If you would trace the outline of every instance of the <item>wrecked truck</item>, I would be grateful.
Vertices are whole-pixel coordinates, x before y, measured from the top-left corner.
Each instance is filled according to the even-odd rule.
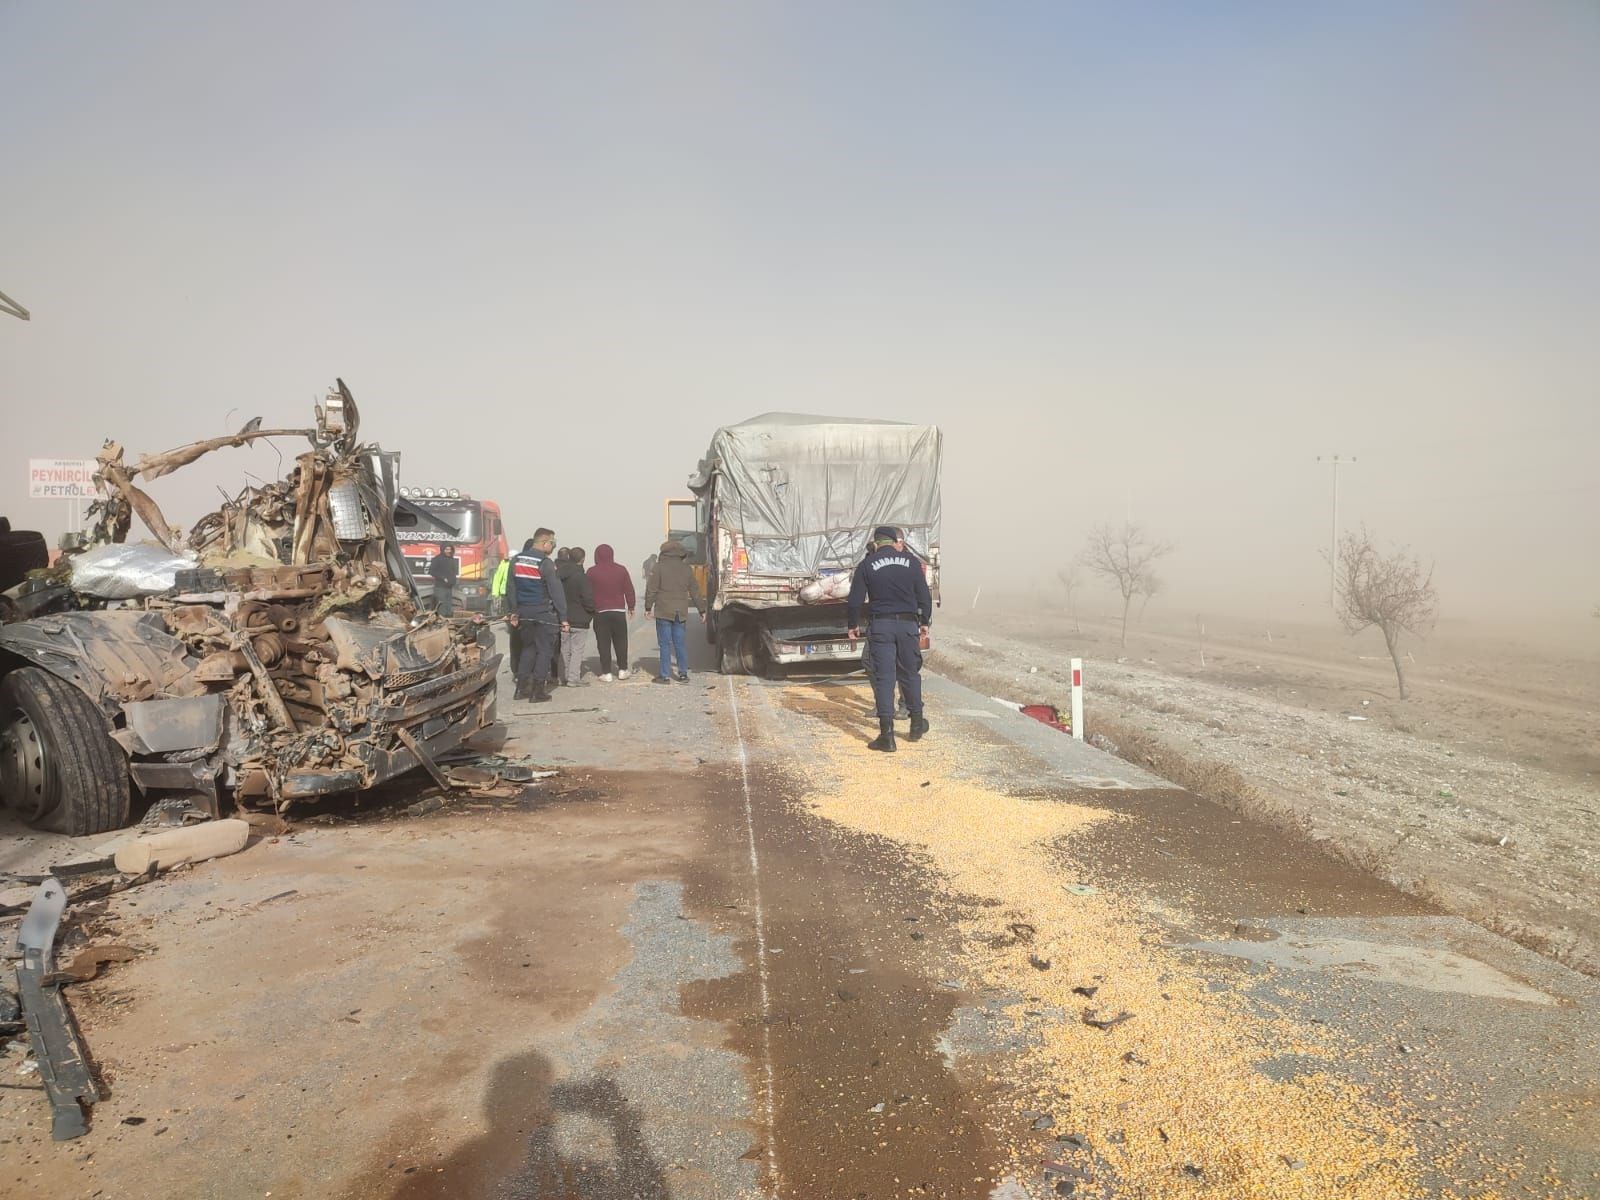
[[[128,463],[121,445],[108,441],[100,452],[90,548],[10,589],[0,602],[0,799],[34,827],[84,836],[127,825],[136,792],[214,818],[228,809],[286,810],[309,798],[372,787],[436,759],[495,722],[497,655],[490,627],[476,620],[445,620],[422,610],[393,525],[398,455],[358,441],[359,418],[352,395],[340,380],[307,429],[261,429],[259,418],[234,435],[209,439]],[[173,526],[141,485],[219,449],[280,437],[305,437],[311,444],[281,481],[245,488],[184,533]],[[134,515],[149,529],[155,544],[127,542]]]
[[[793,669],[848,667],[863,660],[864,641],[848,637],[846,603],[853,569],[865,553],[872,529],[886,524],[903,530],[908,548],[920,561],[936,604],[940,597],[940,573],[942,433],[934,426],[846,417],[769,413],[718,429],[689,483],[693,499],[667,501],[668,538],[683,543],[709,606],[707,632],[718,651],[719,670],[727,674],[774,674]]]

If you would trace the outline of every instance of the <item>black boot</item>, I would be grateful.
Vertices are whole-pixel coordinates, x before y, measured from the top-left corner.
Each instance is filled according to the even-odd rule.
[[[868,749],[883,752],[895,752],[897,748],[895,737],[894,723],[893,719],[879,719],[880,733],[878,738],[868,743]]]
[[[531,682],[519,680],[516,685],[514,693],[514,701],[524,701],[531,698]]]
[[[553,698],[551,692],[546,684],[541,683],[534,686],[531,698],[536,703],[550,702]]]
[[[907,736],[909,741],[915,742],[921,739],[929,730],[929,723],[921,713],[912,714],[909,732]]]

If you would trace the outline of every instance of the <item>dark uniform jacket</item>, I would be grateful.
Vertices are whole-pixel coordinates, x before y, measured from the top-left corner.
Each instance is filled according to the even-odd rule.
[[[871,617],[905,616],[925,626],[932,623],[932,599],[920,560],[912,552],[887,545],[872,552],[856,567],[848,599],[848,622],[851,629],[860,626],[863,603],[870,602]]]
[[[555,561],[541,550],[519,552],[512,560],[511,576],[516,608],[519,613],[532,619],[548,623],[559,623],[567,618],[567,602]]]

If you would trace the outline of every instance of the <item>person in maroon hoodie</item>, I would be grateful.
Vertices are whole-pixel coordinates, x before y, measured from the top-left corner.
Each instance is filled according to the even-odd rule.
[[[634,615],[637,600],[634,585],[627,568],[616,563],[613,548],[606,543],[595,548],[595,564],[586,571],[594,599],[594,627],[597,647],[601,662],[601,681],[613,681],[612,654],[615,649],[617,670],[615,678],[628,679],[628,623]]]

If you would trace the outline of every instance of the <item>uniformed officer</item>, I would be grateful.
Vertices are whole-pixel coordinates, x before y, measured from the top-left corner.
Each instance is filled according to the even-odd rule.
[[[567,601],[551,552],[557,546],[554,531],[540,527],[531,540],[532,547],[515,556],[511,570],[512,585],[515,593],[516,611],[512,619],[523,633],[523,649],[518,670],[515,698],[544,702],[552,700],[546,682],[555,656],[558,634],[569,632]]]
[[[880,732],[878,738],[869,743],[869,749],[888,752],[896,751],[894,724],[896,682],[903,694],[912,716],[908,740],[917,741],[928,731],[921,694],[921,641],[932,621],[932,599],[919,559],[901,547],[901,533],[893,527],[881,526],[872,532],[872,549],[855,570],[848,600],[849,636],[860,638],[862,602],[870,602],[867,649]]]

